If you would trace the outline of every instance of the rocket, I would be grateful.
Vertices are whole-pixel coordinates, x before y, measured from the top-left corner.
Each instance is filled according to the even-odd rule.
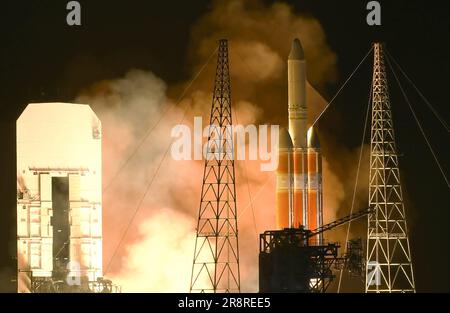
[[[307,216],[307,142],[306,138],[307,124],[306,84],[306,63],[303,49],[300,40],[294,39],[288,59],[288,116],[289,132],[292,139],[293,145],[294,173],[293,200],[294,205],[293,210],[293,226],[298,227],[302,225],[306,226],[308,221]]]
[[[277,173],[277,228],[282,229],[288,227],[298,227],[302,225],[308,229],[314,229],[322,225],[322,162],[319,143],[316,131],[311,127],[308,131],[306,92],[306,62],[303,48],[299,39],[294,39],[287,61],[288,65],[288,131],[282,129],[280,133],[279,152],[279,163]],[[291,176],[292,184],[285,178]]]
[[[288,131],[285,128],[281,128],[279,133],[278,164],[277,172],[276,195],[277,200],[276,221],[277,227],[280,228],[293,227],[293,219],[294,215],[293,210],[293,192],[294,178],[293,173],[294,169],[293,154],[293,147],[291,138]]]
[[[323,195],[322,172],[322,158],[319,140],[317,133],[313,127],[310,127],[307,134],[307,143],[308,147],[307,158],[307,168],[308,176],[307,174],[308,186],[308,225],[310,230],[323,226]],[[323,243],[323,233],[319,233],[319,243]]]

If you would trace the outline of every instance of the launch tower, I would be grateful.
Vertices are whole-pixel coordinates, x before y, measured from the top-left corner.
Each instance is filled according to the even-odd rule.
[[[208,138],[199,212],[193,265],[192,270],[190,292],[240,292],[240,279],[236,199],[234,159],[234,152],[231,103],[231,87],[228,56],[228,40],[222,39],[219,43],[215,82],[214,86]]]
[[[366,292],[415,292],[415,286],[411,256],[407,230],[407,225],[402,192],[397,151],[395,141],[394,131],[384,59],[383,47],[382,43],[374,43],[374,67],[373,72],[371,146],[370,161],[369,208],[371,212],[368,216],[367,251],[366,278],[365,288]]]

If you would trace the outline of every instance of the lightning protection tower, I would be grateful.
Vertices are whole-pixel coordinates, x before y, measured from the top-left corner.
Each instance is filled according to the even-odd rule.
[[[231,292],[240,292],[240,281],[236,197],[232,122],[230,78],[228,56],[228,45],[227,40],[219,40],[218,55],[207,146],[205,157],[205,163],[202,187],[193,264],[190,287],[190,292],[212,292],[216,293]]]
[[[368,224],[366,270],[366,277],[365,288],[366,292],[415,292],[415,287],[410,249],[407,230],[407,225],[403,200],[398,159],[395,141],[394,131],[384,59],[383,45],[379,43],[374,43],[374,63],[373,74],[371,140],[369,198],[369,208],[371,212],[368,216]]]

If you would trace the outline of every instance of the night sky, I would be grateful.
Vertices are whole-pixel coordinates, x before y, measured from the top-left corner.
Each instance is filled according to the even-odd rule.
[[[0,270],[0,291],[15,291],[15,285],[7,283],[15,271],[15,257],[16,220],[15,122],[27,103],[41,101],[71,101],[83,89],[100,80],[122,77],[130,68],[150,70],[170,84],[185,81],[189,77],[187,52],[189,44],[191,26],[212,7],[211,1],[202,0],[188,1],[80,1],[82,8],[82,27],[70,27],[66,25],[66,1],[45,0],[25,1],[3,1],[0,10],[0,140],[2,149],[0,167]],[[371,43],[376,40],[385,42],[389,50],[444,119],[450,124],[448,92],[450,70],[449,51],[450,9],[447,1],[426,1],[406,0],[382,1],[382,26],[370,27],[366,24],[366,0],[299,0],[289,1],[298,13],[310,14],[319,20],[324,28],[328,44],[338,57],[338,81],[320,91],[329,99],[335,93],[369,48]],[[394,80],[390,77],[391,96],[402,172],[403,186],[408,196],[406,203],[417,290],[426,292],[439,291],[450,292],[450,192],[420,134]],[[360,141],[362,123],[371,75],[371,59],[358,73],[324,116],[319,125],[323,132],[333,132],[347,147],[356,147]],[[411,87],[407,90],[448,177],[450,177],[450,138]],[[343,121],[343,127],[336,129],[327,126],[327,121],[338,111]]]

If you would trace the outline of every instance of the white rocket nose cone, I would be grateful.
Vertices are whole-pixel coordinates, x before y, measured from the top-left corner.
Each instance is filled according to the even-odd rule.
[[[293,41],[290,53],[288,59],[293,60],[304,60],[304,51],[300,41],[297,37]]]

